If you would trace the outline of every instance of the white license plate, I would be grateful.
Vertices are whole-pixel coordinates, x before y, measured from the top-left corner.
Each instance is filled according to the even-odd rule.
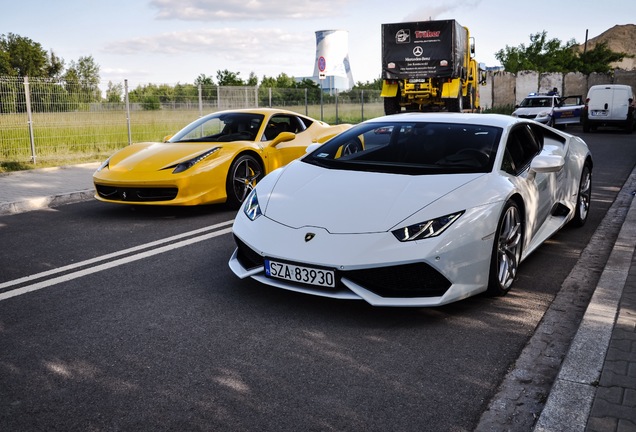
[[[592,110],[591,113],[594,116],[606,116],[608,115],[608,111],[604,110]]]
[[[301,266],[265,259],[264,263],[266,275],[269,277],[282,279],[294,282],[326,287],[335,287],[335,272],[332,270]]]

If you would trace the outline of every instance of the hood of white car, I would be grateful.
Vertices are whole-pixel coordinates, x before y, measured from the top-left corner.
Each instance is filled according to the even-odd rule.
[[[368,233],[388,231],[413,214],[441,198],[484,174],[405,175],[326,169],[299,161],[295,161],[284,169],[266,196],[259,196],[265,216],[280,223],[294,228],[307,227],[321,227],[334,234]],[[447,212],[457,211],[458,207],[454,207]],[[443,212],[430,217],[444,216]]]
[[[553,109],[550,107],[528,107],[526,108],[518,108],[514,111],[514,115],[519,116],[532,115],[536,115],[542,113],[548,113]]]

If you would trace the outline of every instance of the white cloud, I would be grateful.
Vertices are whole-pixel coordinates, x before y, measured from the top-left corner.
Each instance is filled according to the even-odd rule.
[[[163,81],[171,81],[167,76],[169,71],[180,71],[174,81],[191,81],[200,73],[211,75],[216,71],[225,69],[241,73],[241,77],[246,79],[250,72],[255,72],[257,76],[276,76],[282,72],[292,76],[304,76],[312,74],[315,49],[315,34],[307,32],[299,34],[276,29],[253,28],[248,31],[236,28],[216,29],[179,31],[122,40],[108,44],[104,50],[104,54],[118,58],[120,63],[129,65],[131,73],[127,74],[115,70],[118,66],[112,67],[102,75],[108,79],[123,78],[134,76],[141,82],[151,79],[150,74],[164,76]],[[139,62],[135,59],[154,59],[149,62]]]
[[[158,10],[156,17],[163,20],[172,19],[190,21],[249,21],[303,19],[313,19],[329,17],[339,13],[346,7],[350,0],[322,0],[318,2],[314,0],[296,0],[292,1],[286,0],[152,0],[149,5]]]
[[[452,12],[459,11],[465,12],[466,10],[476,8],[482,0],[456,0],[454,1],[448,1],[436,3],[435,5],[430,5],[431,2],[425,2],[429,4],[418,7],[407,15],[404,20],[405,22],[412,21],[421,21],[441,19],[440,15],[448,14]]]
[[[243,58],[247,60],[261,59],[266,60],[268,56],[280,53],[287,55],[302,50],[312,49],[315,43],[314,34],[308,32],[299,34],[277,29],[257,28],[248,30],[235,28],[178,31],[117,41],[105,46],[104,51],[113,54],[126,54],[130,55],[145,54],[158,54],[175,55],[193,53],[205,53],[211,55],[225,55],[238,59]]]

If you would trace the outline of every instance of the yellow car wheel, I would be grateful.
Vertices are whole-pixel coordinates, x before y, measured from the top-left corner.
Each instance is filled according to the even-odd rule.
[[[242,155],[233,162],[228,173],[226,184],[227,199],[226,204],[232,208],[238,209],[247,196],[255,186],[258,181],[264,176],[264,171],[260,163],[252,155]]]

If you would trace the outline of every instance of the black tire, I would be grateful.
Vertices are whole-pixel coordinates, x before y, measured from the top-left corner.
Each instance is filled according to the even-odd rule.
[[[393,97],[385,97],[384,100],[384,107],[385,115],[389,115],[396,114],[401,112],[401,107],[399,103],[399,96],[395,96]]]
[[[463,108],[469,109],[472,112],[474,112],[474,108],[475,95],[476,91],[475,90],[472,86],[472,84],[469,84],[467,90],[467,96],[463,98]]]
[[[247,196],[264,175],[264,171],[260,163],[252,155],[241,155],[231,164],[226,181],[227,206],[233,209],[238,209]]]
[[[518,267],[520,262],[523,243],[523,223],[521,213],[519,207],[516,202],[510,200],[505,205],[496,229],[491,257],[489,277],[489,282],[487,290],[487,294],[494,296],[503,296],[509,291],[516,277]]]
[[[446,103],[447,108],[448,112],[462,112],[463,108],[463,97],[460,92],[457,98],[455,99],[448,99]]]
[[[634,121],[634,114],[632,113],[628,113],[627,119],[625,124],[624,129],[626,133],[631,134],[633,131],[635,126]]]
[[[570,224],[575,227],[581,227],[585,225],[589,214],[591,200],[592,182],[592,173],[590,165],[586,163],[583,168],[581,178],[577,195],[575,215]]]
[[[589,122],[585,117],[582,122],[582,126],[583,132],[588,133],[590,132],[590,126]]]

